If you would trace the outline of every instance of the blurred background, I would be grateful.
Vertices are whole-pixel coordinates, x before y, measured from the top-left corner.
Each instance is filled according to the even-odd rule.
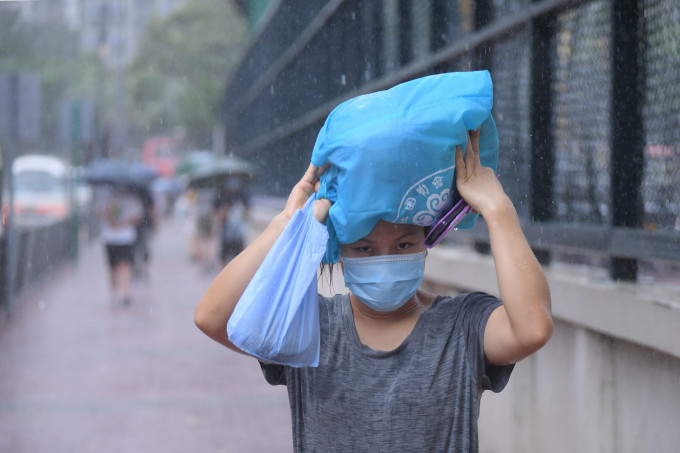
[[[547,271],[557,329],[548,347],[518,365],[505,392],[482,398],[480,438],[482,452],[673,452],[680,441],[680,227],[680,86],[675,75],[680,64],[680,4],[675,0],[57,0],[0,1],[0,123],[2,227],[0,257],[0,451],[82,451],[291,451],[287,402],[283,389],[268,389],[255,365],[220,349],[193,331],[192,310],[211,278],[267,224],[307,166],[317,134],[330,110],[346,99],[433,73],[489,69],[494,83],[494,116],[500,137],[499,174],[503,186],[515,204],[531,246]],[[472,230],[451,232],[430,254],[425,279],[434,291],[448,293],[475,290],[497,293],[486,227],[481,220]],[[100,212],[120,186],[125,186],[143,207],[135,248],[132,304],[125,308],[110,300]],[[89,346],[106,354],[82,349],[83,327]],[[129,383],[130,373],[148,378]],[[116,422],[119,433],[102,428]]]

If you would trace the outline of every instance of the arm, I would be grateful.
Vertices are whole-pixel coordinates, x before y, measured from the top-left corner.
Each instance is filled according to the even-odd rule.
[[[296,185],[291,192],[284,210],[275,217],[257,239],[227,265],[217,276],[199,302],[195,312],[195,322],[199,329],[211,338],[227,347],[236,351],[242,352],[229,341],[226,326],[241,296],[269,251],[295,212],[303,207],[306,201],[318,188],[318,179],[325,168],[317,168],[311,165],[304,176]],[[314,208],[314,216],[320,221],[324,221],[331,203],[327,200],[316,200]]]
[[[478,145],[479,130],[471,133],[464,158],[459,147],[456,152],[456,184],[461,195],[473,209],[483,215],[488,227],[492,253],[495,264],[502,305],[489,316],[484,335],[484,348],[487,359],[492,364],[503,365],[517,362],[538,350],[549,340],[553,330],[550,293],[547,281],[540,265],[530,248],[522,231],[516,211],[491,169],[480,165]]]

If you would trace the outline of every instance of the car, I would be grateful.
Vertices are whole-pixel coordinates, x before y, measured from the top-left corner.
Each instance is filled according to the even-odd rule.
[[[73,210],[73,203],[70,191],[69,175],[69,166],[59,158],[48,155],[31,154],[20,156],[14,159],[12,166],[13,192],[13,218],[16,225],[21,226],[41,226],[57,222],[69,216]],[[3,224],[8,219],[10,196],[6,192],[3,196]]]

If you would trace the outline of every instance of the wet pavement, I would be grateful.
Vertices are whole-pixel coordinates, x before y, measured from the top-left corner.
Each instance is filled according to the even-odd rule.
[[[0,322],[0,452],[22,453],[63,452],[169,453],[178,452],[291,452],[290,416],[285,387],[270,387],[263,379],[257,361],[228,350],[203,335],[193,324],[194,307],[213,277],[202,272],[188,258],[184,238],[176,226],[164,224],[155,238],[149,280],[135,282],[132,303],[128,306],[112,304],[109,294],[103,246],[97,243],[81,246],[78,263],[64,266],[17,302],[12,319]]]

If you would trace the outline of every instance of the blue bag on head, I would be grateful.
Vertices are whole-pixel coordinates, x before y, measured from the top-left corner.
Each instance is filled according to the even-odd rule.
[[[337,262],[341,244],[354,242],[368,235],[379,220],[432,227],[450,205],[451,190],[455,183],[454,174],[456,145],[465,150],[468,130],[481,129],[479,141],[481,164],[496,170],[498,157],[498,133],[492,117],[493,87],[488,71],[438,74],[421,78],[400,84],[388,90],[367,94],[345,101],[331,112],[317,137],[311,159],[315,166],[331,165],[322,176],[317,198],[327,198],[332,202],[327,223],[329,239],[324,262]],[[472,228],[479,215],[471,212],[458,224],[457,228]]]
[[[262,262],[237,304],[227,324],[228,339],[238,348],[266,362],[282,364],[295,367],[318,366],[320,351],[320,330],[317,285],[317,270],[325,251],[328,238],[326,227],[313,217],[314,196],[310,196],[303,209],[295,213]]]

